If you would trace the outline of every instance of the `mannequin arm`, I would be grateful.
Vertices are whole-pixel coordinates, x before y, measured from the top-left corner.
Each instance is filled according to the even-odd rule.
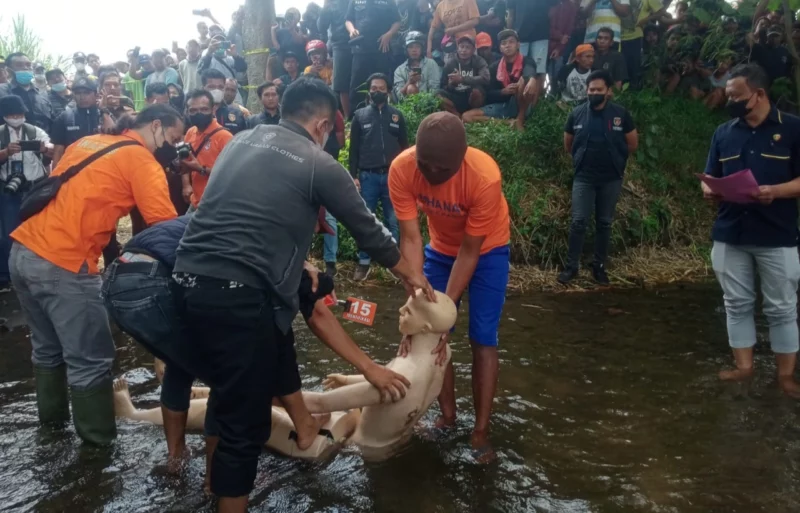
[[[321,393],[313,392],[303,392],[303,399],[308,409],[309,413],[325,413],[339,411],[343,411],[375,405],[382,403],[380,391],[368,382],[362,380],[362,382],[350,385],[326,392]]]

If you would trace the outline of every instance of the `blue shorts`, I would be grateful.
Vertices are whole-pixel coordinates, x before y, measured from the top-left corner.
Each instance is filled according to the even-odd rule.
[[[517,117],[519,113],[519,109],[516,97],[511,97],[509,101],[505,103],[495,103],[484,106],[482,109],[484,115],[490,118],[497,119],[512,119]],[[533,107],[529,106],[525,116],[526,120],[532,113]]]
[[[509,262],[510,250],[508,245],[493,249],[480,257],[477,266],[468,287],[469,297],[469,339],[483,346],[498,346],[498,329],[505,300],[509,274]],[[428,244],[424,251],[425,258],[424,273],[434,289],[445,293],[455,258],[433,250]]]

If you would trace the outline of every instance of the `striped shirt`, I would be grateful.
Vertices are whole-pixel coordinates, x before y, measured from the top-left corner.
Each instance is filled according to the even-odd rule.
[[[585,43],[594,43],[597,38],[597,33],[601,28],[607,27],[614,31],[614,40],[618,45],[621,40],[621,21],[619,17],[615,12],[611,0],[597,0],[593,11],[588,21],[585,39]],[[618,0],[621,5],[630,5],[629,0]],[[586,7],[592,0],[583,0],[581,6]]]

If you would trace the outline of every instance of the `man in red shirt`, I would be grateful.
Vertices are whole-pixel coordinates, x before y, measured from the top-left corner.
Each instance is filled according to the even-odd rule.
[[[420,125],[417,135],[417,145],[401,153],[391,164],[388,180],[391,199],[399,222],[401,254],[417,269],[421,268],[434,289],[446,293],[456,304],[468,288],[470,298],[469,321],[469,336],[472,353],[472,378],[476,420],[471,439],[475,459],[483,463],[494,457],[489,438],[489,424],[499,369],[497,348],[498,330],[508,282],[510,226],[509,210],[502,191],[501,173],[495,161],[484,152],[467,146],[465,129],[460,119],[453,114],[440,112],[428,116]],[[448,365],[439,399],[442,415],[437,422],[437,428],[455,424],[456,410],[453,362]],[[427,215],[431,243],[424,250],[418,219],[418,208]],[[442,355],[436,362],[445,362],[447,336],[443,338],[436,350]]]
[[[217,158],[227,143],[233,138],[232,134],[221,126],[216,120],[215,116],[217,107],[210,92],[203,90],[196,90],[188,94],[186,103],[188,118],[191,127],[185,137],[185,142],[191,146],[192,151],[189,157],[181,160],[184,199],[191,204],[189,212],[194,212],[198,206],[209,179],[209,175]]]

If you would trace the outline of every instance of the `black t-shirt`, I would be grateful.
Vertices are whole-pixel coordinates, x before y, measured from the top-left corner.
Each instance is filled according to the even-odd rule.
[[[494,15],[502,22],[496,26],[491,26],[480,22],[476,29],[478,33],[484,32],[489,34],[492,38],[493,48],[497,49],[499,45],[497,38],[499,32],[505,28],[505,22],[507,11],[506,0],[478,0],[478,6],[481,17],[488,15],[489,11],[493,10]]]
[[[393,24],[400,21],[400,17],[395,0],[351,0],[346,15],[346,20],[350,21],[364,38],[358,46],[353,49],[354,53],[375,53],[380,51],[378,42],[379,38],[389,31]]]
[[[603,69],[609,71],[614,82],[624,82],[628,80],[628,74],[626,62],[623,55],[620,53],[613,50],[603,55],[596,51],[594,62],[592,69],[597,70]]]
[[[51,140],[52,144],[66,147],[70,145],[83,137],[96,134],[100,132],[102,117],[100,110],[96,108],[83,109],[75,107],[69,107],[57,117],[53,124],[51,134]]]
[[[280,121],[280,112],[279,109],[274,116],[269,113],[270,112],[264,111],[258,115],[252,116],[247,120],[248,128],[252,129],[259,125],[278,125]]]
[[[304,68],[308,65],[307,58],[305,51],[305,44],[296,42],[293,37],[291,29],[286,28],[277,30],[276,34],[276,38],[280,47],[280,55],[284,55],[288,52],[292,52],[296,55],[300,69]]]
[[[497,79],[497,73],[500,63],[504,62],[502,58],[491,65],[489,69],[490,77],[490,86],[488,91],[486,104],[501,103],[507,103],[513,97],[508,95],[503,95],[499,92],[504,88],[504,84]],[[523,65],[522,76],[527,80],[536,75],[536,65],[534,60],[529,57],[523,57]],[[508,73],[510,76],[513,69],[513,62],[506,64]],[[519,77],[515,80],[518,81]]]
[[[772,47],[762,44],[754,44],[752,52],[752,59],[764,69],[772,82],[781,77],[791,77],[791,73],[792,59],[789,51],[785,46]]]
[[[604,112],[589,109],[589,122],[588,127],[583,127],[579,129],[589,131],[586,143],[586,152],[583,158],[581,167],[575,170],[577,180],[594,184],[599,184],[619,179],[619,175],[614,166],[609,143],[606,134],[617,127],[607,127],[604,118]],[[626,109],[619,122],[622,134],[629,134],[635,127],[632,117]],[[579,122],[574,116],[575,110],[572,110],[566,122],[564,131],[575,136],[576,126]],[[612,122],[616,125],[618,117]]]
[[[557,0],[507,0],[507,8],[515,10],[514,19],[514,25],[513,29],[517,31],[521,42],[534,42],[544,40],[549,40],[549,12],[551,8],[557,4]]]

